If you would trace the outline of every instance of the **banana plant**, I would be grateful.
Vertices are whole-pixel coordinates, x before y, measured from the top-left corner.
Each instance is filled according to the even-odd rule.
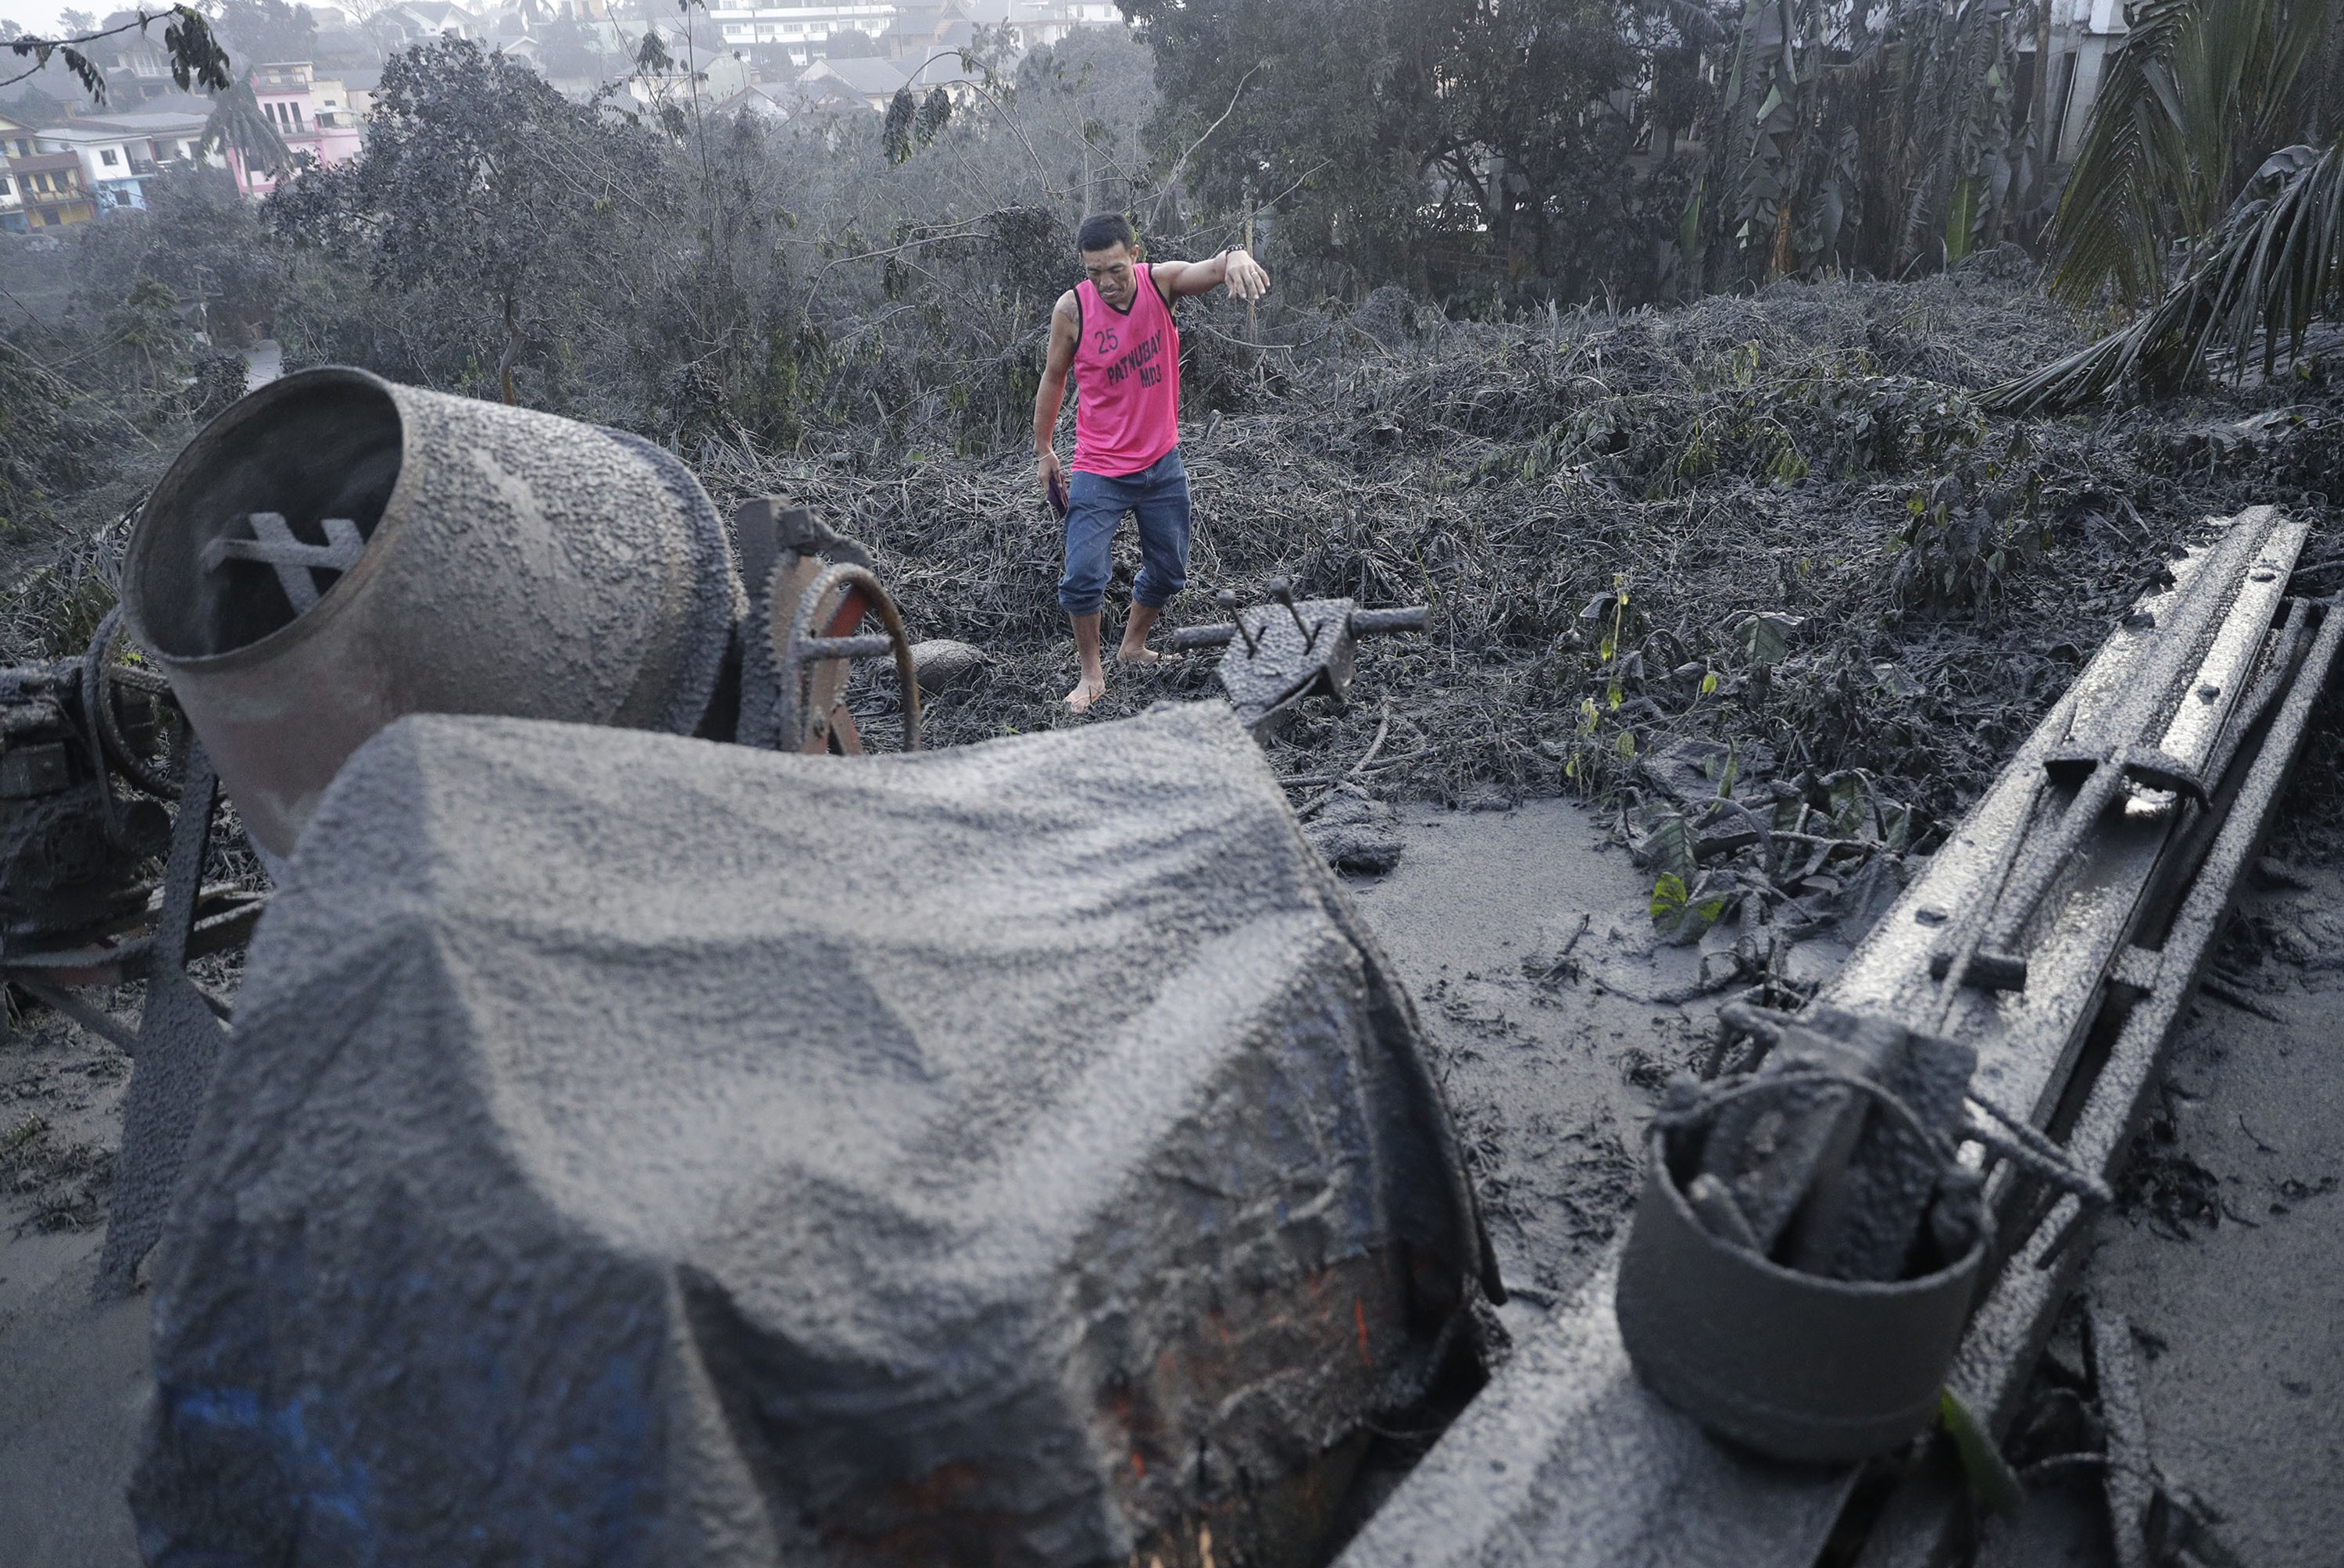
[[[1697,181],[1680,237],[1687,263],[1697,262],[1709,207],[1743,273],[1764,279],[1836,262],[1900,272],[1917,262],[1949,263],[2007,229],[2016,210],[2039,197],[2042,177],[2031,106],[2017,92],[2019,46],[2040,13],[2003,0],[1893,0],[1883,9],[1864,0],[1756,0],[1744,11],[1721,104],[1726,157]]]

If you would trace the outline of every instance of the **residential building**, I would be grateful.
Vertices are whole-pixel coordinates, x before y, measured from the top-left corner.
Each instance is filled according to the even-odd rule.
[[[961,0],[962,7],[971,21],[986,26],[1007,26],[1013,30],[1025,49],[1056,44],[1080,28],[1125,25],[1125,19],[1114,0]]]
[[[138,177],[133,172],[128,137],[110,127],[76,120],[41,127],[35,143],[42,153],[70,153],[78,158],[82,171],[81,188],[95,198],[101,211],[116,207],[142,207],[146,204]]]
[[[793,66],[803,66],[829,53],[834,40],[848,33],[859,33],[868,46],[889,35],[900,8],[887,0],[864,0],[860,3],[737,5],[720,1],[708,11],[728,47],[745,49],[759,46],[779,49]]]
[[[715,116],[745,114],[756,118],[786,120],[801,110],[802,101],[785,87],[753,83],[714,105],[709,112]]]
[[[403,4],[378,12],[369,22],[400,47],[445,36],[473,38],[480,37],[480,19],[472,13],[446,0],[408,0]]]
[[[28,157],[9,157],[6,172],[15,188],[27,228],[35,229],[87,222],[98,215],[97,202],[82,182],[82,162],[74,152],[35,153]]]
[[[341,106],[349,116],[351,124],[363,130],[366,120],[372,110],[374,97],[379,89],[381,75],[379,68],[368,67],[341,71],[338,79],[342,86]]]
[[[0,232],[23,233],[30,225],[20,188],[20,177],[14,171],[13,161],[31,157],[34,152],[34,131],[30,124],[0,113]]]
[[[359,152],[362,137],[359,121],[349,107],[349,96],[339,78],[317,76],[310,61],[268,63],[256,68],[248,79],[260,107],[296,157],[328,167],[349,160]],[[229,162],[240,190],[249,197],[266,196],[278,183],[268,170],[249,167],[240,154],[233,154]]]
[[[29,157],[35,150],[34,140],[36,133],[32,124],[0,113],[0,157]]]
[[[904,73],[888,61],[869,56],[819,60],[807,66],[798,78],[801,89],[814,89],[809,96],[840,98],[860,103],[874,111],[884,112],[898,91],[908,84]]]
[[[637,101],[653,106],[670,103],[687,104],[695,97],[717,100],[720,106],[730,104],[759,81],[757,71],[745,58],[736,54],[721,53],[700,61],[698,76],[681,71],[662,76],[635,73],[625,79],[626,91]],[[682,66],[687,57],[678,53],[677,63]]]
[[[167,12],[157,12],[148,28],[93,41],[83,52],[100,71],[106,85],[108,107],[132,106],[177,91],[162,39],[168,19]],[[99,26],[109,29],[136,22],[137,12],[124,10],[106,15]],[[80,96],[77,83],[68,102]]]
[[[39,128],[34,133],[36,149],[44,153],[72,153],[81,161],[81,188],[96,201],[100,211],[119,207],[143,208],[146,204],[144,182],[170,168],[195,163],[207,114],[191,109],[146,108],[116,113],[79,116]]]

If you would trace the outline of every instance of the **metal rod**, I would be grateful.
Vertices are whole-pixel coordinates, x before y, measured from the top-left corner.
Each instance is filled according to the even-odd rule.
[[[130,1029],[107,1013],[86,1003],[67,991],[15,971],[6,977],[12,983],[86,1029],[110,1041],[126,1055],[136,1055],[137,1038]]]
[[[894,640],[885,632],[839,637],[807,638],[797,645],[806,660],[863,659],[891,656],[894,651]]]
[[[1355,610],[1350,616],[1350,629],[1356,634],[1421,631],[1427,623],[1428,606],[1417,605],[1404,607],[1372,610]]]

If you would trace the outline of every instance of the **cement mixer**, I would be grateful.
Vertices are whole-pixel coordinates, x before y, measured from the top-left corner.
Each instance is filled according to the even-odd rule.
[[[707,715],[743,607],[743,590],[717,511],[680,459],[639,438],[541,413],[396,385],[361,370],[326,368],[286,377],[241,401],[201,433],[166,475],[142,513],[126,558],[123,590],[132,633],[162,666],[253,838],[274,855],[288,856],[323,790],[359,744],[402,713],[495,713],[690,734]]]

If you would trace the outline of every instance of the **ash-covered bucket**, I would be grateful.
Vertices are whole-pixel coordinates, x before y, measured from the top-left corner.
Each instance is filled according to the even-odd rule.
[[[1614,1301],[1622,1340],[1640,1378],[1655,1392],[1713,1432],[1774,1459],[1850,1463],[1887,1451],[1920,1433],[1934,1420],[1992,1246],[1977,1172],[1955,1158],[1957,1141],[2006,1141],[1964,1122],[1963,1108],[1975,1056],[1966,1046],[1819,1005],[1790,1021],[1732,1003],[1721,1016],[1769,1039],[1763,1068],[1703,1086],[1681,1079],[1648,1136],[1644,1184],[1621,1263]]]
[[[207,427],[174,463],[141,513],[125,563],[124,597],[135,636],[160,663],[253,836],[268,851],[287,856],[327,784],[360,744],[401,714],[421,712],[525,716],[686,733],[699,723],[714,690],[740,597],[726,534],[708,498],[679,459],[639,438],[550,415],[397,385],[361,370],[332,367],[290,375],[244,399]]]
[[[1965,1329],[1987,1247],[1984,1227],[1965,1253],[1913,1279],[1887,1282],[1839,1280],[1800,1272],[1717,1236],[1702,1223],[1672,1172],[1668,1134],[1655,1128],[1650,1139],[1646,1174],[1615,1297],[1623,1340],[1639,1374],[1654,1391],[1716,1433],[1771,1457],[1796,1462],[1850,1462],[1888,1451],[1922,1431],[1938,1413],[1941,1391]]]

